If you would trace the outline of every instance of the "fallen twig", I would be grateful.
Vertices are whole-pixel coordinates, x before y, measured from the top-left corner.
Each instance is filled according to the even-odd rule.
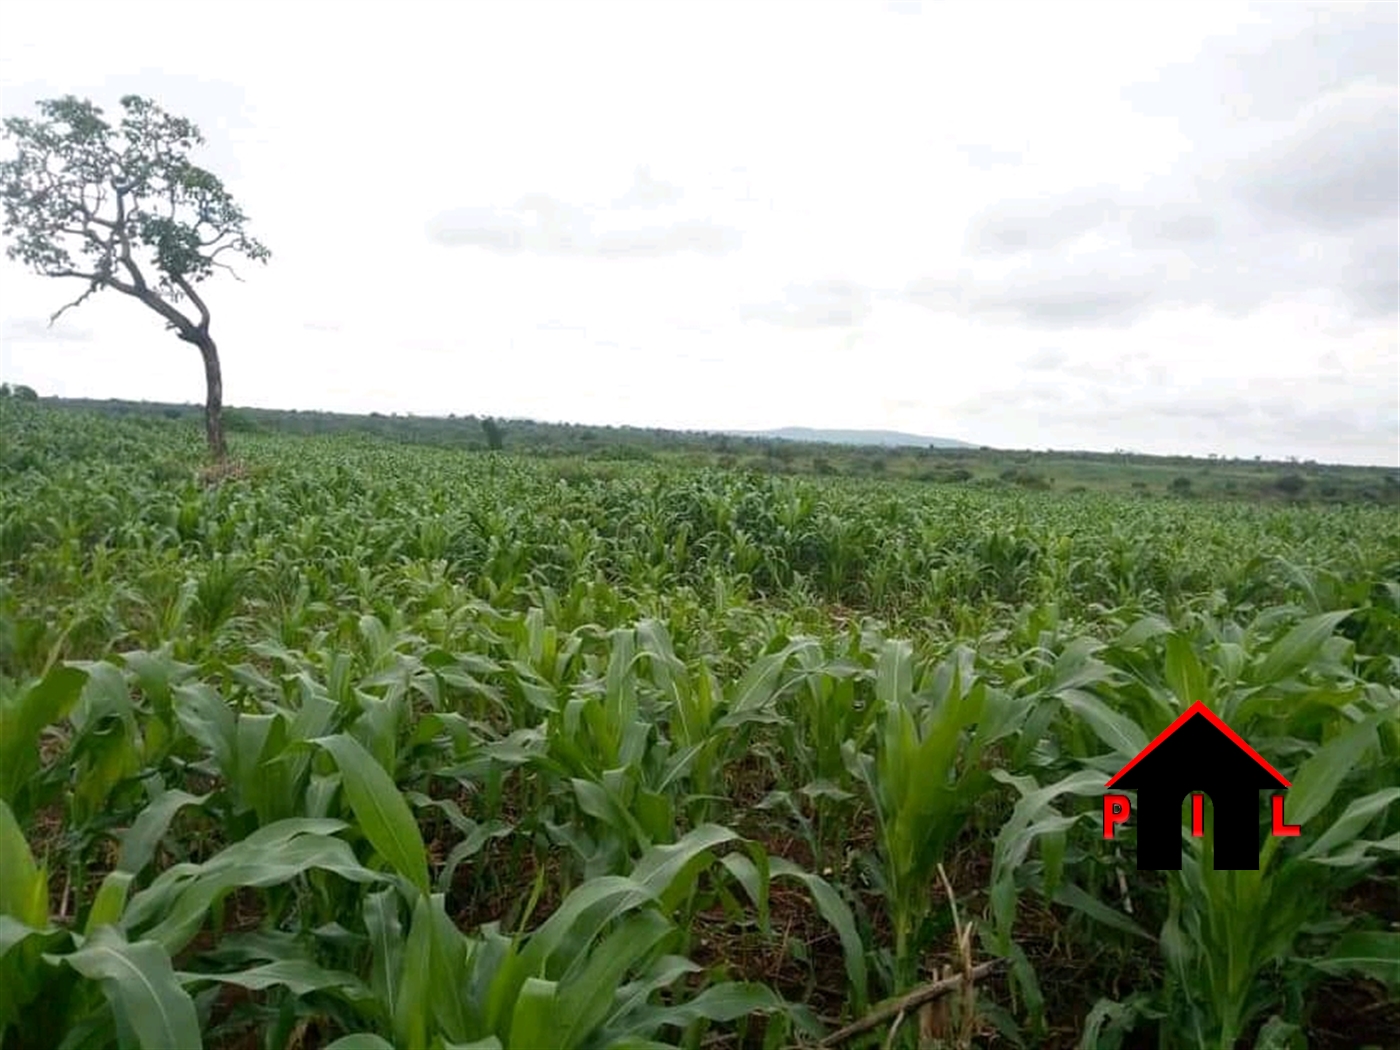
[[[958,975],[930,982],[910,992],[878,1005],[860,1019],[823,1038],[817,1045],[822,1048],[836,1046],[893,1018],[939,998],[960,987],[964,980],[964,975]],[[970,976],[975,980],[990,974],[1003,965],[1005,960],[994,959],[978,965],[971,970]]]

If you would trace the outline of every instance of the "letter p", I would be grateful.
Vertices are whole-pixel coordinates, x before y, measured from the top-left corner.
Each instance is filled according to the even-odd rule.
[[[1127,796],[1119,794],[1107,794],[1104,798],[1104,827],[1103,838],[1108,839],[1113,839],[1115,825],[1126,822],[1130,812],[1130,802]]]

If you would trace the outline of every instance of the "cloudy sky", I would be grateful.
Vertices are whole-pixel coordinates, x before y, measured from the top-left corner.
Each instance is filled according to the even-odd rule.
[[[1397,338],[1397,6],[1197,3],[448,3],[184,2],[173,6],[9,0],[0,37],[0,111],[30,115],[34,100],[73,92],[109,106],[134,91],[198,122],[209,141],[201,160],[227,180],[274,259],[207,284],[230,404],[429,414],[460,413],[711,429],[787,426],[899,429],[1005,447],[1126,449],[1400,465],[1400,342]],[[47,317],[83,286],[32,277],[8,260],[0,270],[0,378],[59,395],[201,401],[199,359],[140,305],[107,292],[47,328]]]

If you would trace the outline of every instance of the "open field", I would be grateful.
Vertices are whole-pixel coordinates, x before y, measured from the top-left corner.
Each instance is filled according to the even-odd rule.
[[[1098,486],[930,484],[897,470],[803,477],[706,465],[711,451],[656,452],[654,461],[517,454],[451,449],[346,432],[306,436],[231,427],[236,470],[202,477],[196,425],[155,413],[127,418],[0,401],[0,1037],[2,1047],[776,1047],[813,1044],[960,961],[955,931],[973,924],[966,955],[998,966],[978,982],[972,1010],[957,996],[874,1025],[842,1046],[1391,1047],[1400,1025],[1400,529],[1383,473],[1338,475],[1378,496],[1349,502],[1167,498],[1161,468],[1146,500],[1116,479]],[[1189,830],[1182,872],[1137,872],[1132,823],[1111,842],[1101,836],[1103,782],[1192,701],[1203,700],[1292,781],[1286,814],[1302,836],[1266,839],[1260,872],[1217,872]]]
[[[755,470],[770,474],[893,479],[994,489],[1072,492],[1084,491],[1179,499],[1250,500],[1278,503],[1355,503],[1400,507],[1400,469],[1303,462],[1091,452],[973,448],[897,448],[861,447],[630,427],[600,427],[501,419],[497,424],[504,451],[534,459],[561,461],[650,463],[668,466]],[[242,434],[333,435],[377,436],[408,444],[473,451],[488,450],[481,419],[473,416],[435,417],[236,408],[225,410],[229,429]],[[45,398],[45,405],[121,418],[185,420],[194,426],[202,417],[202,406]]]

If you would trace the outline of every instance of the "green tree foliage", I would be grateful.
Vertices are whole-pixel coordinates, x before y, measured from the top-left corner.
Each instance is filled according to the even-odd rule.
[[[4,120],[4,136],[14,147],[16,156],[0,163],[0,188],[9,256],[44,276],[85,281],[88,289],[53,315],[51,321],[94,294],[109,288],[135,299],[159,315],[180,339],[199,349],[206,379],[206,441],[215,461],[227,456],[222,421],[222,377],[217,347],[210,333],[211,312],[196,287],[237,256],[264,263],[270,251],[245,231],[246,217],[217,176],[192,162],[189,154],[205,141],[194,123],[170,114],[148,99],[129,94],[121,99],[122,118],[113,125],[92,102],[70,96],[38,102],[39,118],[11,117]],[[179,308],[187,300],[194,312]]]
[[[488,449],[498,451],[503,448],[504,438],[502,427],[493,419],[488,417],[482,419],[481,424],[487,443]]]

